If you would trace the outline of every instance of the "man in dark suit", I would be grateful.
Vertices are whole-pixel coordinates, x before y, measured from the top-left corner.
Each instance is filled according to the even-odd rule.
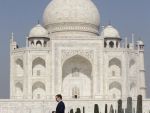
[[[58,102],[56,109],[56,113],[65,113],[65,105],[63,101],[62,102],[62,98],[61,94],[57,94],[55,97],[57,102]]]

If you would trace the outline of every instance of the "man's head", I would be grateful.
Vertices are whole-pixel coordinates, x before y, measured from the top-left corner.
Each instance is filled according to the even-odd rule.
[[[55,97],[56,101],[58,102],[62,100],[62,95],[61,94],[57,94]]]

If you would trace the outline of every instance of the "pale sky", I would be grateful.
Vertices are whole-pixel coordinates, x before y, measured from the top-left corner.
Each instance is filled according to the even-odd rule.
[[[1,51],[0,58],[0,98],[9,98],[9,70],[10,72],[9,65],[9,41],[11,34],[12,31],[15,35],[15,39],[18,43],[20,47],[24,47],[25,45],[25,40],[31,28],[38,23],[38,19],[42,24],[42,15],[44,10],[46,6],[49,2],[51,0],[0,0],[0,53]],[[147,93],[150,98],[150,95],[150,62],[149,60],[150,56],[150,35],[149,37],[150,31],[150,0],[93,0],[100,12],[101,18],[101,26],[106,25],[110,22],[116,28],[117,28],[120,33],[122,39],[124,40],[124,37],[128,37],[129,41],[131,41],[131,34],[134,33],[135,35],[135,40],[141,39],[144,41],[145,45],[145,61],[146,77]]]

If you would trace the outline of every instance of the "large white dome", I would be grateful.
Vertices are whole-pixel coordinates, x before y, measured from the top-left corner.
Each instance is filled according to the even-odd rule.
[[[48,5],[46,8],[44,12],[43,19],[43,23],[46,28],[51,32],[55,32],[63,30],[74,30],[87,31],[95,33],[98,33],[98,31],[100,23],[100,16],[98,10],[94,4],[91,0],[52,0]]]

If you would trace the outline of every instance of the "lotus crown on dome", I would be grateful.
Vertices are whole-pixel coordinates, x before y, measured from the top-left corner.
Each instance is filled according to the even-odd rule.
[[[106,26],[102,32],[103,33],[101,33],[104,38],[120,38],[119,31],[118,33],[117,28],[116,30],[113,26],[109,25],[107,26]]]
[[[29,37],[48,37],[48,32],[44,27],[39,24],[37,25],[30,30]]]

